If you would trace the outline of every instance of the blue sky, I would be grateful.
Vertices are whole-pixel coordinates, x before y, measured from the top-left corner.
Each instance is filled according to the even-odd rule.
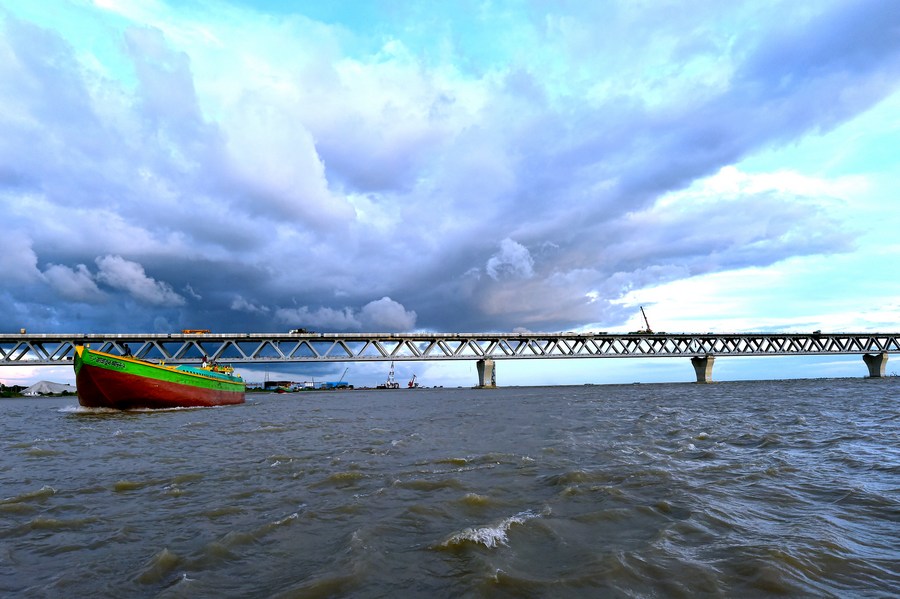
[[[900,5],[893,1],[637,2],[292,2],[121,0],[39,2],[0,0],[0,208],[4,219],[0,329],[9,332],[168,332],[188,328],[265,332],[302,327],[319,331],[629,331],[639,327],[643,305],[655,329],[673,332],[792,331],[896,331],[900,307],[897,261],[900,175]],[[692,380],[692,369],[680,360],[501,363],[499,381],[514,384]],[[861,358],[717,361],[713,377],[719,379],[864,375]],[[423,384],[472,384],[474,364],[398,366],[401,377],[416,370]],[[3,382],[74,378],[54,369],[5,368]],[[387,365],[354,365],[355,383],[382,381]]]

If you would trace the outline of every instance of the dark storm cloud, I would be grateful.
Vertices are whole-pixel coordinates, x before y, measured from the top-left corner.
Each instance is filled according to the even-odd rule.
[[[647,208],[663,193],[678,189],[758,149],[830,127],[868,108],[896,88],[898,70],[898,13],[883,3],[870,3],[819,16],[799,29],[782,31],[775,40],[762,39],[725,91],[697,102],[649,110],[627,101],[604,105],[595,115],[582,115],[583,137],[560,128],[575,144],[561,153],[570,155],[572,168],[553,172],[568,172],[575,184],[555,188],[556,205],[539,198],[518,205],[532,217],[518,238],[527,245],[549,237],[562,247],[553,264],[538,264],[537,270],[556,267],[597,269],[595,278],[569,287],[544,271],[537,279],[496,289],[490,282],[479,285],[475,294],[487,305],[522,306],[530,316],[541,314],[533,298],[545,298],[547,311],[562,298],[583,295],[584,287],[605,290],[604,277],[630,272],[631,285],[650,285],[696,274],[746,266],[772,264],[790,256],[848,250],[854,233],[805,198],[746,196],[740,205],[730,204],[673,218],[663,212],[634,226],[616,216]],[[542,321],[577,325],[586,315],[573,308],[568,323],[561,314]],[[834,47],[820,37],[832,39],[845,21],[850,25]],[[623,237],[633,250],[621,255],[614,239]],[[616,289],[605,289],[608,297],[620,297]],[[865,58],[863,65],[845,55]],[[574,303],[587,309],[589,299]],[[522,173],[525,180],[539,170]],[[552,188],[538,181],[534,188]],[[607,186],[595,185],[606,178]]]

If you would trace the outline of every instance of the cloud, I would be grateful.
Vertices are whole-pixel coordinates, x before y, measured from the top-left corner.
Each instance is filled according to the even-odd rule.
[[[417,316],[415,311],[406,310],[403,305],[386,296],[382,298],[368,303],[360,311],[360,321],[363,328],[375,332],[403,332],[412,330],[415,326]]]
[[[196,292],[190,284],[184,284],[183,290],[186,294],[195,300],[202,300],[202,296]]]
[[[131,58],[140,87],[141,110],[145,118],[150,119],[147,125],[186,144],[206,141],[204,122],[196,97],[190,59],[186,53],[172,50],[162,32],[154,27],[133,26],[125,30],[124,35],[126,47]]]
[[[270,310],[267,306],[259,305],[250,302],[238,295],[232,302],[230,306],[232,310],[253,313],[260,313],[260,314],[269,312]]]
[[[78,265],[73,269],[62,265],[50,264],[43,274],[49,285],[57,291],[63,298],[77,302],[98,303],[105,301],[107,297],[98,287],[93,276],[83,264]]]
[[[353,209],[347,199],[331,192],[328,187],[324,164],[319,156],[312,136],[290,110],[281,110],[271,105],[262,108],[264,101],[244,107],[239,115],[235,115],[224,132],[227,139],[226,150],[235,181],[250,199],[276,217],[289,219],[305,226],[324,226],[331,227],[345,224],[354,217]],[[284,122],[295,122],[293,127],[283,127]]]
[[[18,283],[27,283],[37,281],[40,277],[40,272],[37,267],[38,259],[29,239],[24,233],[13,231],[7,231],[3,236],[3,240],[0,246],[0,270],[7,281]]]
[[[403,332],[415,329],[417,313],[405,309],[403,305],[387,297],[369,302],[356,311],[348,307],[341,310],[322,308],[311,310],[305,306],[298,308],[283,308],[276,310],[276,318],[294,328],[305,328],[309,330],[329,330],[377,332]]]
[[[688,189],[665,195],[653,206],[627,215],[617,221],[605,244],[604,257],[621,270],[644,269],[649,265],[678,266],[682,271],[656,272],[657,282],[668,281],[675,277],[752,266],[771,265],[790,256],[837,253],[851,249],[856,232],[845,224],[849,211],[845,202],[823,193],[824,189],[835,190],[848,187],[846,183],[800,178],[786,173],[751,176],[730,166],[709,178],[699,180]],[[646,284],[651,281],[632,281],[636,284]]]
[[[347,308],[340,310],[329,308],[319,308],[311,311],[308,307],[304,306],[299,308],[280,308],[275,311],[275,316],[280,322],[285,323],[292,328],[305,328],[309,330],[336,330],[340,331],[355,330],[360,329],[360,322],[351,309]]]
[[[531,278],[534,274],[534,260],[526,247],[506,237],[500,244],[500,251],[488,260],[486,266],[486,272],[493,280],[498,280],[502,277],[523,278]]]
[[[126,292],[139,301],[153,306],[180,306],[185,304],[186,300],[174,291],[170,285],[147,276],[143,267],[138,263],[126,260],[119,256],[106,255],[96,259],[99,270],[96,276],[97,281]]]

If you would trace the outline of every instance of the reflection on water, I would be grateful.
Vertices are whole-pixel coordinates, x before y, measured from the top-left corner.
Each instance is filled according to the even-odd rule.
[[[251,395],[247,404],[218,408],[123,413],[78,408],[73,398],[2,401],[0,452],[0,593],[26,597],[87,596],[179,597],[590,596],[890,596],[899,588],[900,438],[897,378],[736,383],[527,388],[487,390],[435,389]]]

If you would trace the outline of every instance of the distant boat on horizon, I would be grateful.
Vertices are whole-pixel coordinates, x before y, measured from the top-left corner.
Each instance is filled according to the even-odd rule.
[[[241,376],[234,373],[233,367],[204,362],[201,366],[184,365],[172,366],[156,364],[132,357],[115,355],[90,349],[84,346],[76,346],[74,364],[77,394],[81,406],[120,409],[160,409],[182,407],[206,407],[244,403],[246,386]]]

